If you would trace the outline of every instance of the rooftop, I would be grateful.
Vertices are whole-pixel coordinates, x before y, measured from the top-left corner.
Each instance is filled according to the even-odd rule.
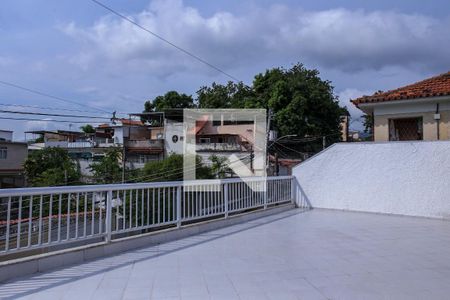
[[[377,92],[370,96],[364,96],[350,101],[357,106],[363,104],[383,102],[412,99],[445,96],[450,95],[450,72],[449,72],[427,79],[396,89],[384,92]]]
[[[450,291],[450,262],[448,258],[448,250],[450,246],[450,222],[421,218],[315,209],[307,211],[294,209],[285,212],[156,246],[144,248],[62,269],[27,277],[0,285],[0,297],[24,297],[20,299],[231,299],[417,299],[446,299]]]

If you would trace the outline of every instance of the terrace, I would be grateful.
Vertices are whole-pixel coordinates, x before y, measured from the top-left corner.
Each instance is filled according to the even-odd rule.
[[[3,224],[2,261],[0,265],[0,298],[47,299],[357,299],[446,299],[450,291],[448,250],[450,246],[450,223],[447,219],[449,208],[445,177],[436,174],[449,174],[450,162],[447,158],[450,142],[339,145],[332,147],[294,169],[295,176],[156,183],[0,191],[0,195],[11,212],[4,216],[9,222]],[[382,166],[387,160],[390,168],[406,172],[395,181],[386,175]],[[29,213],[28,205],[35,208],[21,222],[11,222],[17,218],[11,211],[21,205],[24,214]],[[359,164],[352,168],[347,168],[346,156]],[[44,204],[51,199],[56,203],[51,208]],[[373,160],[367,160],[371,153],[377,153]],[[361,186],[355,189],[355,181]]]
[[[0,286],[0,297],[22,297],[21,299],[280,299],[445,299],[450,291],[450,263],[447,255],[450,244],[450,222],[436,220],[339,211],[291,209],[280,213],[239,224],[158,245],[146,247],[56,270],[33,275],[10,281]]]

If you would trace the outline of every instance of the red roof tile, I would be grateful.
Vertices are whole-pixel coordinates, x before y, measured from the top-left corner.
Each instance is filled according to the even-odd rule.
[[[364,96],[354,100],[350,101],[357,106],[361,104],[394,101],[411,99],[420,98],[424,98],[450,95],[450,72],[448,72],[443,74],[396,89],[385,92],[378,92],[370,96]]]

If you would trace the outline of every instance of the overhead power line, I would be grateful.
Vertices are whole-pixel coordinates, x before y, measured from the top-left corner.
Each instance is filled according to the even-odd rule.
[[[19,114],[32,115],[51,116],[60,117],[64,117],[87,118],[95,119],[110,120],[110,118],[93,116],[79,115],[58,114],[43,113],[35,112],[16,111],[8,110],[1,110],[0,108],[0,113]]]
[[[0,106],[11,107],[15,107],[30,108],[42,110],[61,111],[81,112],[88,113],[101,114],[105,114],[101,112],[95,112],[88,110],[69,109],[65,108],[51,107],[38,106],[32,105],[18,104],[4,103],[0,103]]]
[[[70,120],[50,120],[40,119],[26,118],[22,118],[4,117],[0,117],[0,119],[4,120],[8,120],[27,121],[34,121],[51,122],[70,123],[80,123],[84,124],[93,123],[104,123],[102,122],[94,122],[88,121]]]
[[[200,57],[168,40],[160,35],[144,27],[130,18],[120,13],[108,6],[96,0],[91,0],[91,1],[109,11],[119,17],[134,25],[155,37],[166,43],[187,55],[206,65],[215,70],[230,78],[234,81],[242,81],[219,68]]]
[[[81,103],[56,96],[52,95],[33,89],[13,83],[1,80],[0,79],[0,84],[22,90],[31,93],[49,98],[64,102],[78,105],[84,107],[88,107],[96,110],[101,112],[110,114],[111,112],[98,108],[93,107],[86,104]]]

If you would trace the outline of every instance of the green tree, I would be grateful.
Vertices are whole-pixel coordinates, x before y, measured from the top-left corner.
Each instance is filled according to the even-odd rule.
[[[231,173],[232,171],[228,166],[227,162],[227,158],[215,155],[213,155],[209,157],[209,159],[212,163],[211,170],[212,172],[216,177],[217,178],[221,179],[226,178],[226,175]]]
[[[24,164],[25,173],[29,184],[32,186],[43,186],[68,185],[79,184],[81,175],[79,169],[74,161],[71,160],[66,150],[55,147],[51,147],[31,152]]]
[[[362,116],[363,120],[364,130],[365,133],[373,134],[373,116],[368,114]]]
[[[242,83],[243,82],[235,83],[230,81],[225,85],[214,83],[210,87],[204,86],[200,88],[197,92],[197,99],[199,108],[244,108],[248,104],[252,103],[255,96],[252,88]]]
[[[84,133],[89,134],[94,133],[96,132],[94,127],[92,125],[88,124],[85,125],[80,127],[80,128]]]
[[[119,148],[113,148],[108,150],[104,157],[98,162],[93,163],[89,167],[93,174],[93,179],[98,183],[104,184],[121,182],[122,174],[122,170],[121,161],[122,155]]]
[[[162,160],[158,161],[153,161],[147,162],[142,170],[140,181],[148,182],[167,181],[175,181],[183,179],[183,169],[184,165],[183,160],[183,155],[175,154],[171,154],[166,158]],[[195,170],[197,179],[210,179],[214,178],[211,168],[208,167],[203,164],[201,157],[197,156],[196,159],[196,166]]]
[[[338,100],[335,95],[330,81],[323,80],[319,77],[319,73],[316,69],[309,70],[301,64],[296,64],[291,69],[275,68],[255,76],[252,87],[246,86],[242,83],[235,83],[229,82],[226,86],[214,83],[209,87],[203,87],[197,92],[199,108],[258,108],[271,109],[273,113],[273,125],[278,131],[279,136],[294,134],[301,137],[328,135],[330,141],[338,141],[340,134],[340,117],[348,113],[346,109],[339,106]]]
[[[32,142],[34,143],[44,143],[45,141],[44,137],[45,136],[41,135]]]
[[[298,64],[287,70],[278,68],[270,70],[256,76],[253,84],[256,96],[263,105],[266,100],[266,107],[272,109],[274,116],[274,126],[278,131],[280,136],[291,134],[295,134],[301,137],[331,135],[329,140],[339,140],[340,134],[340,124],[341,116],[348,113],[346,109],[339,106],[338,100],[333,91],[333,87],[329,81],[320,79],[318,70],[308,70],[302,64]]]
[[[195,107],[194,102],[192,96],[184,94],[185,93],[180,94],[175,91],[168,91],[165,95],[161,96],[157,96],[153,101],[146,101],[144,105],[144,112],[163,111],[167,109],[176,109],[191,108]]]

